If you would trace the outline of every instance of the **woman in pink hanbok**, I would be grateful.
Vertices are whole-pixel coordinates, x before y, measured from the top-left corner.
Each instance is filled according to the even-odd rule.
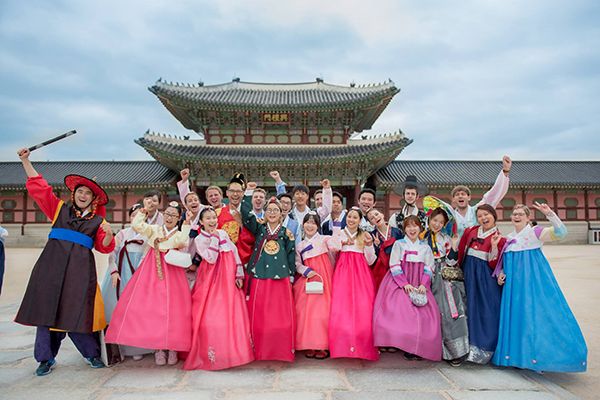
[[[407,359],[419,359],[423,358],[435,361],[441,360],[442,348],[440,313],[435,299],[431,291],[431,279],[434,266],[434,259],[432,251],[428,244],[420,241],[418,236],[422,228],[421,224],[417,216],[408,216],[402,221],[406,237],[395,242],[390,257],[390,270],[383,280],[377,295],[373,317],[373,324],[375,345],[382,347],[394,347],[403,350]],[[426,304],[418,306],[414,304],[410,297],[411,292],[425,294],[427,299]]]
[[[331,312],[329,326],[329,345],[332,358],[359,358],[374,361],[379,359],[378,350],[374,347],[372,325],[373,307],[375,296],[374,279],[369,265],[373,264],[376,260],[372,236],[358,227],[363,217],[362,212],[355,206],[347,213],[346,220],[347,225],[339,234],[342,247],[336,265],[333,279]]]
[[[293,289],[296,314],[296,350],[307,350],[305,356],[308,358],[325,359],[329,357],[329,343],[328,332],[331,302],[331,284],[333,272],[329,254],[341,250],[341,245],[339,233],[340,223],[334,221],[334,236],[324,236],[319,233],[321,224],[319,215],[312,210],[304,216],[303,225],[304,238],[296,248],[296,270],[301,276],[294,284]],[[306,287],[307,281],[318,281],[323,283],[323,293],[307,293]]]
[[[177,223],[182,212],[177,202],[171,202],[164,212],[164,225],[151,225],[146,222],[146,211],[142,208],[132,221],[132,229],[148,238],[147,242],[151,247],[126,287],[113,313],[110,325],[106,334],[106,342],[158,350],[154,353],[156,365],[177,364],[177,351],[189,351],[191,344],[192,329],[191,322],[191,296],[184,268],[168,264],[165,260],[165,254],[173,249],[187,248],[190,228],[189,216],[179,232]],[[166,352],[168,349],[168,361]]]
[[[254,360],[247,307],[242,289],[244,274],[237,249],[225,231],[217,228],[218,222],[216,211],[211,207],[201,210],[199,219],[203,228],[195,239],[195,249],[202,258],[195,285],[192,292],[192,314],[193,324],[192,345],[183,367],[185,369],[221,370],[249,363]]]

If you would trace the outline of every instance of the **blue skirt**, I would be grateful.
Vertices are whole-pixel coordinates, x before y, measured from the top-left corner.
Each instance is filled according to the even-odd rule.
[[[467,299],[467,320],[470,352],[467,360],[480,364],[484,364],[490,361],[497,344],[501,295],[502,297],[502,287],[498,285],[496,278],[492,277],[493,270],[489,266],[487,261],[468,255],[463,264],[464,281]]]
[[[107,270],[100,286],[104,304],[106,321],[110,324],[111,317],[117,303],[117,296],[116,289],[112,285],[111,271]],[[122,266],[119,297],[122,294],[132,276],[131,269],[128,261],[126,257],[124,257]],[[143,253],[139,252],[129,252],[129,257],[133,265],[133,269],[137,270],[142,258]]]
[[[561,291],[548,262],[540,249],[513,252],[507,252],[504,256],[503,266],[506,278],[501,307],[498,345],[492,363],[502,366],[510,366],[538,371],[567,372],[581,372],[587,369],[587,347],[582,332]]]

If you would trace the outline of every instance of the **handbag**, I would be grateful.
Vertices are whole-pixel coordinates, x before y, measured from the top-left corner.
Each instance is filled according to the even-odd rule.
[[[424,306],[428,303],[426,293],[421,293],[415,290],[409,293],[409,297],[413,305],[420,307]]]
[[[444,266],[441,270],[441,276],[443,280],[452,281],[463,281],[464,279],[463,273],[461,269],[457,267]]]
[[[167,263],[173,266],[183,268],[187,268],[192,265],[192,261],[191,257],[189,253],[173,249],[170,249],[166,254],[164,258]]]
[[[314,280],[316,281],[309,281],[307,278],[305,285],[305,293],[308,294],[323,294],[324,290],[323,280],[321,276],[318,274],[315,276],[320,278],[320,281]]]

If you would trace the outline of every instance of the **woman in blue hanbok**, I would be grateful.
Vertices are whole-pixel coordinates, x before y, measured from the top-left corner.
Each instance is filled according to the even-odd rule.
[[[501,366],[510,366],[538,371],[567,372],[581,372],[587,369],[587,347],[580,328],[565,299],[553,274],[549,264],[541,249],[543,242],[561,239],[567,235],[567,228],[547,204],[535,203],[534,208],[542,212],[554,226],[547,228],[537,226],[533,227],[529,223],[530,209],[523,205],[515,205],[511,219],[515,229],[508,237],[501,259],[496,270],[499,284],[504,284],[501,307],[498,344],[492,362]]]

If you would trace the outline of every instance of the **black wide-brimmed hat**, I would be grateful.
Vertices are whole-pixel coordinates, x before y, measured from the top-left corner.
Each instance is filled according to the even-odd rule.
[[[417,192],[419,196],[423,196],[427,194],[428,190],[427,186],[423,183],[418,181],[416,176],[412,175],[407,175],[405,181],[396,185],[394,189],[395,192],[403,197],[405,188],[416,188]]]

